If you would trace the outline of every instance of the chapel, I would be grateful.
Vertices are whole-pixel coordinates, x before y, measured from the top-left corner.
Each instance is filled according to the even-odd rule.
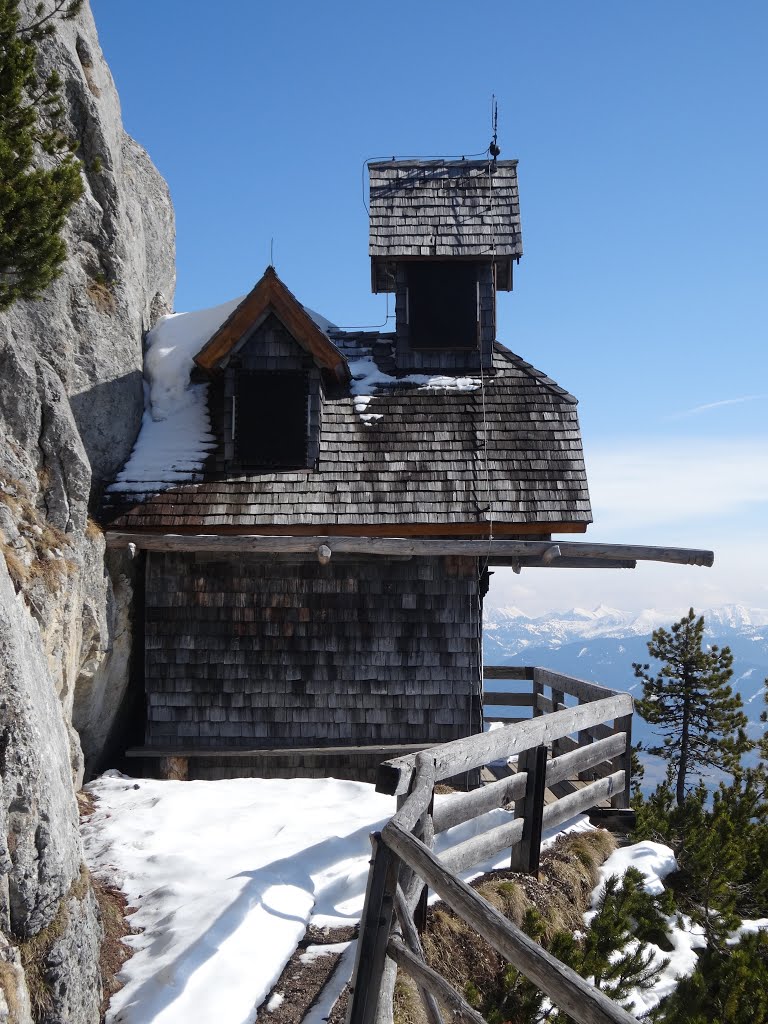
[[[148,489],[127,470],[107,493],[103,511],[109,541],[116,545],[130,539],[143,563],[143,683],[146,712],[144,746],[131,752],[151,761],[181,759],[189,777],[328,775],[366,780],[386,756],[482,731],[482,605],[492,565],[567,565],[552,538],[585,532],[591,516],[575,398],[496,337],[497,294],[512,290],[514,268],[522,256],[517,160],[384,161],[369,164],[371,289],[393,296],[394,330],[341,330],[305,308],[272,266],[196,351],[189,387],[204,387],[211,440],[203,462],[182,480],[176,466]],[[491,556],[499,540],[526,542],[514,557]]]

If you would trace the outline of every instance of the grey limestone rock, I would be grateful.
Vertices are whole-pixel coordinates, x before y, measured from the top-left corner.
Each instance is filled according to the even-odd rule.
[[[86,187],[66,226],[68,257],[63,272],[39,300],[20,302],[0,314],[0,709],[0,1019],[29,1024],[28,986],[35,997],[34,1018],[47,1024],[97,1024],[100,1010],[98,959],[101,935],[93,892],[82,862],[75,791],[84,774],[79,728],[89,762],[96,763],[112,728],[128,681],[134,569],[123,559],[114,560],[112,578],[106,568],[104,538],[87,516],[104,485],[128,458],[143,412],[142,338],[159,316],[170,311],[175,280],[173,210],[166,185],[142,148],[124,132],[115,85],[100,49],[88,1],[73,21],[55,21],[55,32],[39,45],[40,73],[56,69],[62,79],[68,132],[78,143]],[[36,0],[19,0],[23,20],[31,20]],[[30,968],[29,949],[35,949],[36,966]]]
[[[173,210],[167,187],[142,148],[124,132],[116,88],[100,49],[92,15],[88,6],[72,21],[57,21],[55,34],[40,45],[40,69],[43,75],[55,68],[63,79],[68,134],[79,142],[86,189],[70,217],[65,235],[69,252],[65,270],[38,301],[18,303],[1,317],[20,358],[29,369],[43,361],[58,377],[69,402],[92,471],[94,488],[108,480],[127,458],[138,431],[143,405],[142,376],[142,335],[161,314],[169,312],[175,283]],[[30,21],[35,0],[22,0],[21,7]]]
[[[47,987],[49,1008],[45,1020],[89,1023],[97,1020],[100,995],[97,964],[101,932],[93,896],[84,870],[78,826],[78,810],[72,785],[69,740],[63,712],[49,668],[38,625],[21,596],[16,594],[4,564],[0,559],[0,778],[1,782],[0,817],[0,869],[4,874],[0,893],[0,933],[19,947],[37,938],[40,945],[39,968]]]

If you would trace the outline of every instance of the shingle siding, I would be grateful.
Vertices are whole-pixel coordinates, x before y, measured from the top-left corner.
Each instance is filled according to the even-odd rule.
[[[287,747],[440,742],[480,730],[481,644],[479,565],[477,559],[346,560],[338,557],[325,567],[305,559],[240,557],[236,560],[191,554],[154,554],[148,559],[145,616],[145,676],[147,700],[147,744],[168,748]]]

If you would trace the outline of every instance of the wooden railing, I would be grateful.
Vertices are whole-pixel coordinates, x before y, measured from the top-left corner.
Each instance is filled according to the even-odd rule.
[[[485,677],[529,681],[533,717],[486,733],[456,740],[381,765],[376,789],[398,796],[398,812],[372,840],[373,850],[350,995],[347,1024],[370,1024],[392,1020],[391,1000],[397,966],[414,978],[430,1024],[443,1024],[439,1003],[449,1008],[454,1017],[473,1024],[484,1024],[483,1019],[452,986],[425,962],[416,922],[428,887],[556,1005],[580,1024],[631,1024],[635,1019],[601,992],[539,946],[456,875],[511,848],[513,869],[538,872],[541,833],[608,798],[617,806],[626,806],[630,780],[632,698],[627,694],[539,668],[514,669],[490,667]],[[515,818],[436,854],[433,841],[438,833],[514,801]],[[470,792],[451,794],[434,801],[435,784],[516,755],[516,773]],[[596,779],[545,806],[544,792],[563,780],[588,773]]]

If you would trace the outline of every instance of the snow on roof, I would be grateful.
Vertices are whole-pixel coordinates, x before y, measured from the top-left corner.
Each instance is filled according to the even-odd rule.
[[[380,370],[372,356],[366,356],[348,361],[352,377],[351,392],[354,398],[354,407],[363,422],[369,424],[383,417],[381,413],[368,412],[368,406],[376,392],[381,388],[403,385],[416,385],[419,389],[433,390],[472,391],[482,386],[482,378],[476,377],[411,373],[403,376],[395,377]]]
[[[239,297],[209,309],[163,316],[146,336],[144,365],[145,405],[140,431],[129,459],[108,490],[139,496],[158,492],[180,483],[196,479],[215,443],[211,430],[207,406],[207,384],[191,384],[190,379],[195,357],[213,335],[241,304],[246,296]],[[336,327],[322,315],[308,309],[306,311],[322,332],[327,333]]]

